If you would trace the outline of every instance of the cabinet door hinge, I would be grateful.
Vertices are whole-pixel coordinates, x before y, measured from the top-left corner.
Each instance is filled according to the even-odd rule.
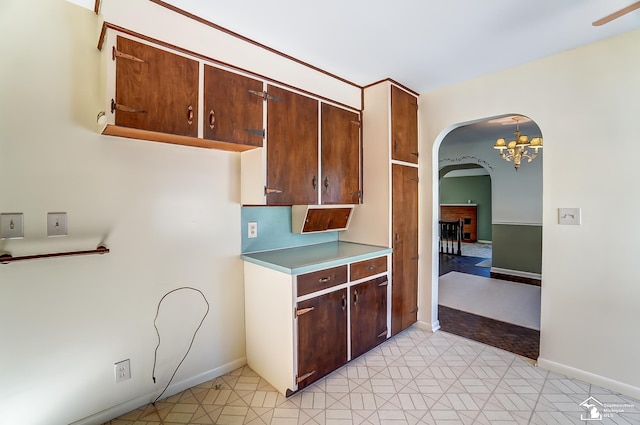
[[[419,182],[419,178],[411,178],[410,180],[415,182]]]
[[[386,280],[384,281],[379,284],[378,283],[378,287],[383,287],[388,286],[388,281]]]
[[[265,138],[266,133],[264,129],[260,130],[256,129],[245,129],[245,131],[251,134],[259,135]]]
[[[269,100],[273,101],[282,102],[283,100],[272,95],[265,91],[259,91],[248,89],[247,91],[251,94],[256,95],[262,97],[264,101],[268,101]]]
[[[146,110],[140,109],[135,108],[120,104],[116,103],[114,99],[112,99],[111,102],[111,113],[114,113],[116,109],[117,110],[125,112],[138,113],[146,113]]]
[[[280,193],[284,192],[283,191],[283,190],[269,188],[265,186],[264,188],[264,192],[265,196],[269,194]]]
[[[387,335],[388,331],[386,328],[385,330],[378,335],[377,338],[385,337]]]
[[[419,153],[417,152],[411,152],[411,154],[417,157],[419,157]]]
[[[411,314],[417,313],[419,309],[418,308],[417,306],[414,310],[410,311],[410,315]]]
[[[116,61],[116,58],[120,58],[129,60],[140,63],[147,63],[145,60],[141,59],[129,54],[127,54],[117,50],[115,46],[113,46],[112,49],[112,60]]]
[[[350,123],[355,125],[360,126],[361,124],[361,122],[356,120],[351,120]]]
[[[417,256],[411,257],[411,260],[419,260],[419,255]]]
[[[298,383],[298,384],[306,379],[312,375],[316,373],[316,370],[315,370],[296,378],[296,383]]]
[[[302,315],[310,312],[314,310],[316,308],[314,307],[308,307],[310,308],[297,309],[296,307],[296,311],[295,313],[296,317],[298,317]]]

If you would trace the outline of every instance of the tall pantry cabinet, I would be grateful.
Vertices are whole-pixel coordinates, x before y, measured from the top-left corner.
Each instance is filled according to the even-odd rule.
[[[390,80],[386,80],[364,88],[363,133],[363,204],[356,209],[349,229],[340,236],[341,240],[387,246],[392,247],[392,280],[391,334],[395,335],[417,321],[418,301],[418,133],[418,119],[417,94]]]

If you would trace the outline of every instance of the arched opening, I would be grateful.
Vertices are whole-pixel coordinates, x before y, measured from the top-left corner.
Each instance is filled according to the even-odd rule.
[[[509,138],[516,129],[516,123],[511,117],[522,117],[517,125],[520,131],[530,137],[543,137],[535,121],[520,115],[506,114],[451,126],[440,135],[434,146],[433,228],[434,266],[432,301],[433,323],[438,323],[441,329],[536,359],[539,351],[541,266],[542,258],[542,154],[530,162],[524,160],[517,171],[512,162],[505,161],[493,147],[498,138]],[[491,268],[478,266],[474,259],[451,261],[451,254],[441,254],[439,248],[440,218],[448,204],[453,209],[472,210],[464,205],[474,206],[478,215],[484,214],[485,227],[481,237],[475,234],[473,240],[491,244]],[[481,174],[490,188],[489,201],[477,202],[481,194],[472,187],[463,188]],[[454,184],[441,185],[452,173],[460,179]],[[490,217],[490,227],[486,229],[487,213]],[[450,257],[448,262],[443,262],[443,257]]]

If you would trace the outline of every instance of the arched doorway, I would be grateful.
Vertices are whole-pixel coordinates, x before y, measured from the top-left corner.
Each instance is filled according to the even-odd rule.
[[[514,113],[455,125],[443,133],[437,148],[438,168],[434,172],[434,204],[441,204],[440,178],[452,170],[484,169],[491,179],[491,226],[489,242],[493,243],[491,271],[489,277],[467,270],[453,271],[434,280],[432,311],[437,312],[441,329],[502,348],[534,359],[538,357],[539,341],[541,264],[542,258],[542,158],[540,154],[532,163],[526,162],[517,170],[493,149],[496,139],[502,137],[509,139],[515,129]],[[524,117],[518,123],[519,130],[531,137],[543,136],[534,121]],[[451,302],[451,293],[453,286],[458,292],[459,304]],[[485,286],[495,295],[474,292]],[[514,310],[511,305],[520,303],[514,314],[504,311]],[[513,301],[506,295],[516,289]],[[433,268],[441,269],[441,257]],[[472,203],[473,199],[468,195],[466,202]],[[439,218],[434,208],[435,222]],[[456,199],[462,204],[465,199]]]

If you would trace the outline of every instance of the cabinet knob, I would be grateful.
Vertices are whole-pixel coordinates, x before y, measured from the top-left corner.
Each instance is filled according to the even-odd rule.
[[[342,298],[342,303],[341,307],[344,312],[346,308],[346,297],[343,293]]]
[[[322,278],[318,279],[318,282],[321,283],[326,283],[330,281],[331,279],[331,277],[324,277],[326,278]]]
[[[325,177],[324,184],[325,190],[327,190],[329,186],[329,184],[328,177]]]
[[[190,126],[191,125],[193,124],[194,114],[193,107],[190,105],[189,105],[187,113],[187,122]]]
[[[312,181],[313,188],[316,189],[317,187],[317,178],[314,174]]]
[[[358,300],[358,293],[356,288],[354,291],[354,305],[356,305]]]
[[[216,119],[215,118],[215,114],[214,110],[211,110],[209,114],[209,125],[210,129],[214,129],[215,127],[215,123]]]

